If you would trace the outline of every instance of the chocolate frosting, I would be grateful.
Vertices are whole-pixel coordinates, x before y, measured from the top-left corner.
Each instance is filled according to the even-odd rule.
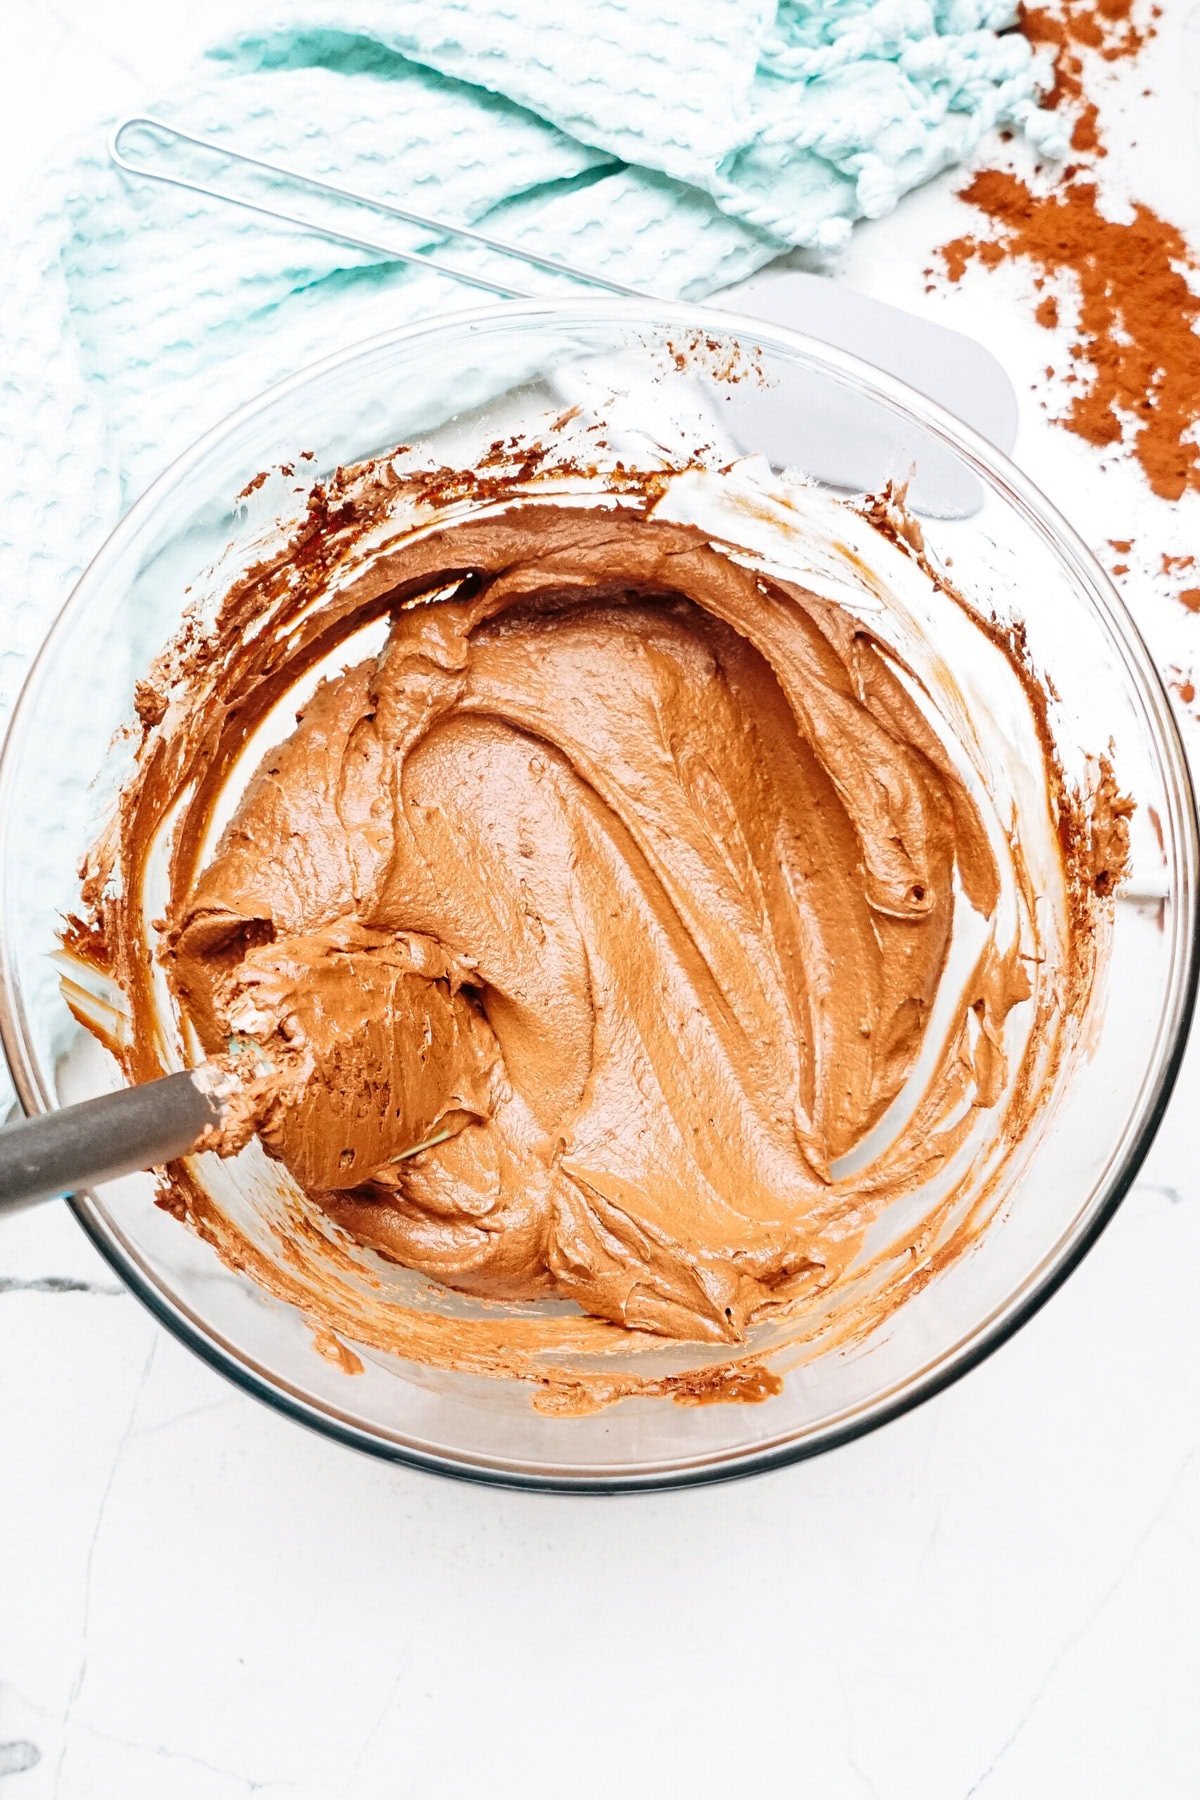
[[[862,1267],[869,1224],[968,1146],[983,1108],[1018,1135],[1056,1067],[1057,1025],[1071,980],[1069,870],[1059,861],[1060,904],[1040,907],[1015,835],[995,815],[921,679],[883,627],[668,510],[660,477],[622,498],[518,491],[347,558],[365,507],[331,517],[324,492],[320,557],[258,568],[226,603],[218,678],[196,642],[164,679],[117,838],[136,883],[138,835],[193,783],[175,844],[171,903],[157,952],[184,1016],[211,1057],[251,1044],[264,1070],[249,1122],[319,1210],[360,1244],[470,1296],[513,1303],[556,1296],[619,1328],[732,1346]],[[326,675],[258,765],[215,844],[207,821],[237,757],[301,668],[319,668],[357,628],[382,618],[383,645]],[[964,912],[981,927],[935,1038],[930,1027]],[[245,648],[249,594],[276,607],[275,634]],[[398,494],[372,476],[376,527]],[[1044,1037],[1008,1029],[1014,1008]],[[947,1248],[930,1214],[923,1242]],[[109,944],[128,928],[109,915]]]

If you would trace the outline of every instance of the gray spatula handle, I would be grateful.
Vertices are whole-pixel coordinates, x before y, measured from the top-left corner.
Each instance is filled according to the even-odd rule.
[[[0,1214],[83,1185],[89,1185],[168,1161],[190,1151],[206,1128],[218,1120],[218,1107],[190,1073],[185,1071],[139,1086],[105,1095],[0,1129]]]

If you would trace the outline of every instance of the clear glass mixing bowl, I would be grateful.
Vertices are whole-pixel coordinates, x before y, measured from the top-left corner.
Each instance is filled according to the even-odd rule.
[[[1132,873],[1117,901],[1106,975],[1092,999],[1091,1054],[1077,1062],[1001,1212],[983,1238],[863,1341],[791,1368],[780,1393],[762,1404],[691,1407],[640,1397],[578,1419],[534,1411],[526,1386],[372,1358],[354,1375],[317,1352],[306,1319],[221,1263],[198,1237],[154,1205],[152,1179],[135,1177],[72,1199],[80,1223],[127,1284],[178,1338],[252,1394],[343,1442],[425,1468],[512,1485],[585,1491],[691,1484],[769,1468],[832,1446],[895,1416],[969,1369],[1027,1319],[1082,1257],[1130,1186],[1162,1114],[1179,1064],[1196,982],[1197,825],[1185,758],[1164,690],[1136,629],[1105,574],[1076,535],[1017,468],[943,410],[868,365],[800,336],[703,309],[590,299],[497,306],[418,325],[342,352],[257,399],[199,441],[133,507],[77,585],[36,661],[11,724],[0,773],[0,1032],[23,1104],[33,1112],[113,1086],[115,1070],[66,1012],[51,961],[61,914],[76,904],[78,859],[95,837],[128,765],[117,731],[131,714],[134,680],[178,625],[188,588],[262,522],[260,497],[236,498],[259,471],[287,463],[309,478],[407,442],[462,467],[486,444],[582,403],[636,461],[699,433],[828,482],[868,487],[911,476],[914,501],[944,515],[926,533],[963,592],[1026,628],[1033,663],[1054,677],[1059,746],[1069,766],[1110,743],[1119,784],[1135,798]],[[680,1367],[680,1346],[662,1345],[663,1370]]]

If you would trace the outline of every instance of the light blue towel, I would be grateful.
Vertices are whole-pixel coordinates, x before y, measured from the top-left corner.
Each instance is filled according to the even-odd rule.
[[[1007,0],[349,0],[295,0],[283,15],[213,49],[199,80],[155,109],[185,126],[385,197],[479,223],[642,287],[697,296],[748,274],[791,244],[836,250],[858,218],[887,212],[901,193],[972,150],[984,132],[1002,123],[1023,128],[1050,150],[1060,122],[1036,108],[1040,72]],[[41,177],[6,233],[11,252],[0,300],[5,370],[0,382],[0,443],[15,465],[0,526],[0,589],[6,616],[0,647],[0,712],[10,704],[23,661],[76,571],[126,505],[172,455],[241,400],[338,343],[473,299],[467,289],[159,187],[127,182],[108,166],[99,133]],[[423,243],[422,234],[401,228],[396,242]]]
[[[791,244],[835,251],[858,218],[886,213],[902,193],[968,153],[996,125],[1021,128],[1045,151],[1059,151],[1060,121],[1036,107],[1048,73],[1012,26],[1012,0],[340,0],[295,0],[286,11],[214,48],[195,81],[154,108],[180,125],[402,204],[476,223],[642,288],[698,296],[749,274]],[[195,436],[275,379],[343,344],[418,317],[479,301],[460,285],[114,172],[99,132],[45,171],[6,228],[7,265],[0,275],[0,441],[7,466],[0,520],[0,728],[29,658],[78,572],[137,493]],[[426,244],[422,232],[389,225],[397,243]],[[480,253],[454,252],[482,268]]]

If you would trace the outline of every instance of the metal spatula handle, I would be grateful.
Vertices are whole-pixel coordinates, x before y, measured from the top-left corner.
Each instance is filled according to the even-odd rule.
[[[97,1183],[170,1161],[192,1150],[206,1129],[220,1121],[219,1105],[191,1072],[183,1071],[146,1084],[94,1098],[0,1129],[0,1214],[81,1186]]]
[[[281,206],[234,193],[213,183],[197,180],[138,159],[127,140],[137,132],[156,140],[159,150],[182,144],[225,164],[254,170],[298,191],[339,201],[449,237],[460,239],[531,267],[627,297],[651,300],[653,296],[597,272],[540,253],[472,226],[450,221],[318,177],[300,169],[252,155],[229,144],[195,134],[150,115],[132,115],[119,121],[109,137],[109,157],[127,175],[201,195],[349,246],[410,263],[503,298],[530,299],[538,297],[512,281],[503,281],[443,262],[421,250],[405,249],[372,235],[351,232],[290,211]]]

